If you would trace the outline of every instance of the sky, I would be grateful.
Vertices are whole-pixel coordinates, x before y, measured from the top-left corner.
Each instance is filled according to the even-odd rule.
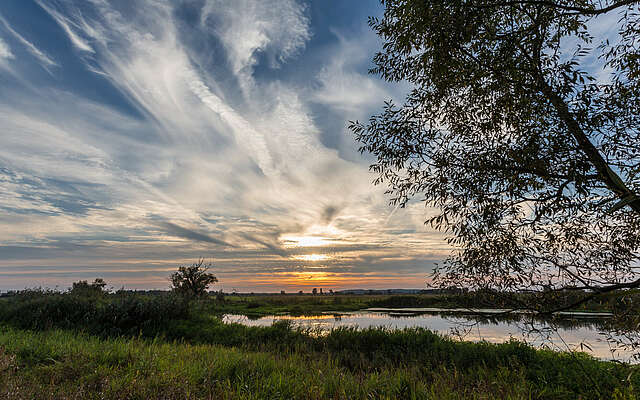
[[[422,288],[431,269],[451,251],[441,235],[423,225],[430,212],[417,200],[402,210],[391,207],[382,187],[373,186],[374,175],[367,170],[372,156],[360,154],[352,133],[347,128],[348,120],[364,120],[381,109],[384,99],[402,99],[406,86],[388,84],[366,72],[380,43],[367,24],[367,17],[382,14],[379,1],[225,0],[8,0],[0,2],[0,291],[39,286],[64,289],[77,280],[103,277],[113,288],[168,289],[168,275],[179,266],[204,258],[220,281],[213,289],[262,292],[357,288]]]

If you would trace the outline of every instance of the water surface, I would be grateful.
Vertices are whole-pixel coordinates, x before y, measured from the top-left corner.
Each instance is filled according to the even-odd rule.
[[[257,318],[250,318],[240,315],[225,315],[222,320],[228,323],[233,322],[251,326],[269,326],[278,320],[291,320],[295,326],[311,329],[317,333],[321,334],[337,327],[353,327],[357,328],[382,327],[393,329],[421,327],[462,340],[498,343],[508,341],[512,338],[520,340],[539,348],[548,348],[561,351],[574,350],[583,351],[601,359],[631,361],[629,352],[615,349],[615,344],[608,343],[600,332],[604,315],[588,314],[565,315],[562,319],[551,322],[537,321],[526,315],[513,316],[507,319],[494,316],[500,310],[490,310],[485,317],[456,314],[445,314],[433,311],[426,313],[422,311],[410,310],[378,310],[374,311],[368,310],[344,313],[324,313],[320,315],[308,316],[274,315]]]

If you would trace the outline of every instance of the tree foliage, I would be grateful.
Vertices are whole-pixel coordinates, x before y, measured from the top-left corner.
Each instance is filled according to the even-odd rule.
[[[580,302],[609,293],[625,294],[624,289],[639,287],[640,203],[640,16],[637,1],[577,0],[384,0],[384,17],[368,21],[383,41],[382,50],[375,55],[372,72],[391,82],[407,81],[411,88],[402,105],[386,102],[380,114],[372,116],[367,123],[353,122],[349,125],[361,145],[360,151],[374,154],[378,158],[370,167],[377,175],[376,184],[386,184],[393,204],[405,205],[417,195],[437,211],[426,223],[446,233],[455,251],[435,273],[435,284],[494,290],[497,294],[527,289],[536,294],[526,303],[513,303],[513,307],[547,312],[558,311],[556,298],[563,293],[580,290],[587,293]]]
[[[177,271],[170,275],[170,279],[173,291],[174,291],[189,297],[198,297],[206,294],[207,288],[218,280],[214,275],[208,272],[208,271],[212,264],[205,264],[203,259],[199,259],[197,262],[187,266],[180,266]]]
[[[89,283],[85,280],[78,281],[73,283],[71,288],[69,292],[71,294],[83,296],[93,296],[106,294],[109,291],[106,289],[107,283],[101,278],[97,278],[91,283]]]

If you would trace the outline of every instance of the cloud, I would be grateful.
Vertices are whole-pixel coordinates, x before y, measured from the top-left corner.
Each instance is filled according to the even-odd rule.
[[[271,240],[271,241],[263,239],[258,238],[250,234],[244,233],[240,233],[240,236],[249,241],[259,244],[263,246],[274,254],[278,255],[282,257],[288,257],[289,255],[286,250],[279,245],[275,240]]]
[[[305,14],[305,6],[293,0],[265,0],[261,1],[245,0],[238,0],[231,3],[223,0],[207,0],[201,12],[201,25],[218,36],[228,53],[228,58],[232,71],[242,79],[241,84],[245,91],[253,83],[251,75],[260,55],[266,56],[272,67],[277,67],[279,63],[283,62],[304,48],[311,35],[308,19]]]
[[[8,44],[1,38],[0,39],[0,63],[7,62],[5,61],[11,59],[15,58]]]
[[[198,79],[193,71],[187,70],[185,73],[187,77],[187,82],[192,92],[212,111],[218,114],[223,121],[234,130],[237,136],[237,140],[243,142],[250,149],[263,173],[268,176],[272,176],[278,173],[274,168],[270,153],[267,147],[264,136],[259,132],[247,121],[226,104],[207,87],[203,82]]]
[[[161,222],[157,225],[163,228],[169,235],[197,241],[202,242],[215,244],[225,246],[232,246],[224,241],[210,236],[206,234],[190,229],[185,228],[170,222]]]
[[[73,45],[75,47],[79,50],[90,53],[94,53],[95,52],[88,42],[79,35],[75,30],[79,28],[76,24],[56,10],[55,8],[48,5],[44,2],[40,0],[36,0],[36,3],[46,11],[64,31]]]
[[[340,208],[335,206],[326,206],[322,212],[321,219],[324,224],[330,224],[340,211]]]
[[[394,95],[389,86],[367,72],[373,52],[378,44],[378,38],[371,32],[367,31],[357,38],[346,38],[341,33],[333,31],[338,41],[337,49],[331,56],[328,62],[322,69],[318,77],[320,87],[313,95],[313,100],[352,115],[359,114],[364,110],[379,106],[380,103]]]
[[[74,47],[70,50],[61,45],[48,59],[65,61],[56,71],[56,80],[36,68],[46,79],[33,75],[33,68],[17,72],[25,86],[0,86],[0,206],[0,243],[0,268],[32,283],[45,266],[56,272],[51,282],[64,282],[65,270],[69,279],[90,279],[98,271],[142,287],[165,287],[167,271],[199,255],[216,259],[216,274],[239,287],[267,287],[264,274],[288,274],[325,269],[333,274],[365,273],[371,267],[371,283],[394,269],[416,275],[447,251],[441,237],[425,230],[422,220],[426,210],[417,206],[397,211],[392,217],[381,187],[372,187],[367,166],[353,150],[350,136],[328,143],[325,137],[344,134],[336,125],[343,126],[352,111],[365,113],[391,91],[361,69],[374,43],[370,37],[342,39],[321,51],[327,55],[321,74],[301,84],[277,69],[308,52],[319,51],[310,47],[313,27],[304,4],[294,0],[173,2],[166,0],[141,0],[134,5],[99,0],[52,2],[42,0],[38,2]],[[327,237],[327,246],[290,248],[283,243],[287,235]],[[316,252],[332,255],[322,264],[292,258]],[[89,71],[66,70],[70,59]],[[314,113],[317,104],[327,107],[326,117]],[[22,42],[31,53],[41,66],[47,63]],[[32,43],[47,43],[35,36]]]
[[[41,62],[42,66],[46,69],[52,66],[58,66],[58,64],[42,51],[35,46],[34,44],[27,40],[21,35],[12,28],[4,18],[0,14],[0,22],[5,28],[9,32],[22,44],[26,47],[29,52]],[[2,44],[0,44],[0,59],[2,56]]]

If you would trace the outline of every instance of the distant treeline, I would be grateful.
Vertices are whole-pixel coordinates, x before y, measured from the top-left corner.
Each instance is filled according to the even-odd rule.
[[[640,310],[640,290],[625,290],[595,295],[592,291],[582,290],[568,290],[556,292],[550,297],[548,293],[526,292],[502,292],[488,289],[473,291],[456,288],[443,289],[358,289],[319,293],[314,294],[310,293],[224,293],[220,291],[210,291],[209,296],[220,300],[238,298],[246,299],[255,297],[250,308],[255,309],[262,305],[289,305],[299,297],[309,298],[328,297],[337,298],[330,303],[323,300],[298,303],[303,304],[333,304],[343,306],[354,305],[362,308],[371,307],[404,308],[410,307],[419,308],[435,307],[450,308],[493,308],[538,311],[542,313],[557,311],[592,311],[596,312],[620,310]],[[102,286],[96,293],[91,284],[79,285],[75,283],[73,288],[65,292],[39,288],[1,293],[0,298],[18,297],[23,298],[32,298],[40,296],[54,297],[58,295],[86,295],[115,296],[114,298],[144,298],[148,300],[173,294],[166,290],[129,290],[121,289],[111,293]],[[293,299],[289,301],[278,300],[285,297]]]
[[[300,295],[398,295],[421,294],[453,294],[463,292],[463,289],[347,289],[343,290],[327,291],[314,293],[311,291],[294,291],[288,292],[284,291],[276,292],[224,292],[225,295],[238,296],[260,296],[289,295],[293,296]],[[170,290],[156,289],[147,290],[143,289],[118,289],[117,292],[124,292],[140,294],[147,294],[152,295],[165,293]],[[49,289],[35,288],[34,289],[12,290],[0,292],[0,297],[8,297],[16,295],[24,291],[34,290],[53,291]],[[211,290],[209,294],[216,294],[222,292]],[[59,290],[60,293],[65,290]]]

